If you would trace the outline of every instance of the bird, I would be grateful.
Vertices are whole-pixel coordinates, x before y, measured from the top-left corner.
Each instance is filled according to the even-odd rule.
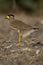
[[[16,45],[20,46],[20,43],[22,39],[22,31],[26,30],[30,30],[35,29],[37,28],[34,28],[31,26],[19,20],[16,20],[14,15],[12,14],[10,14],[6,16],[7,17],[4,17],[10,21],[10,25],[14,28],[16,28],[18,32],[18,44]]]
[[[32,26],[29,25],[19,20],[16,20],[14,15],[12,14],[8,14],[5,18],[9,20],[10,20],[10,25],[15,28],[21,30],[27,30],[32,29]]]

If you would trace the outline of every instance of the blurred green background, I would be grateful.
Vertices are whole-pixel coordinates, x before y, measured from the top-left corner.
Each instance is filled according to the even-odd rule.
[[[16,0],[16,3],[21,7],[27,10],[36,10],[38,6],[38,0],[37,1],[33,0]]]
[[[8,12],[12,9],[13,1],[11,0],[0,0],[0,11],[4,12]]]
[[[12,10],[13,6],[14,3],[15,5],[15,3],[20,7],[26,10],[31,11],[35,11],[39,8],[43,8],[43,0],[0,0],[0,11],[6,12],[10,12]]]

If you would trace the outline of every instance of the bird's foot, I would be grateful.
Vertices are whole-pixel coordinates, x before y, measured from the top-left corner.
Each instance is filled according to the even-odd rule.
[[[15,44],[20,47],[22,45],[19,43]]]

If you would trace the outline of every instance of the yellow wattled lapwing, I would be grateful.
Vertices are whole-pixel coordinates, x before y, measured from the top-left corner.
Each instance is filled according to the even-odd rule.
[[[10,20],[11,16],[12,18],[10,22],[10,25],[14,28],[18,29],[18,44],[16,45],[20,46],[20,43],[22,39],[22,34],[21,30],[31,30],[32,28],[32,26],[28,25],[21,21],[17,20],[14,18],[15,16],[11,14],[10,14],[6,16],[6,19]],[[33,29],[35,29],[34,27]]]

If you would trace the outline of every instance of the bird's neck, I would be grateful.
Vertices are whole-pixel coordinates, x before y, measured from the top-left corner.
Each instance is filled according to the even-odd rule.
[[[15,19],[11,18],[10,21],[11,23],[11,21],[15,21]]]

